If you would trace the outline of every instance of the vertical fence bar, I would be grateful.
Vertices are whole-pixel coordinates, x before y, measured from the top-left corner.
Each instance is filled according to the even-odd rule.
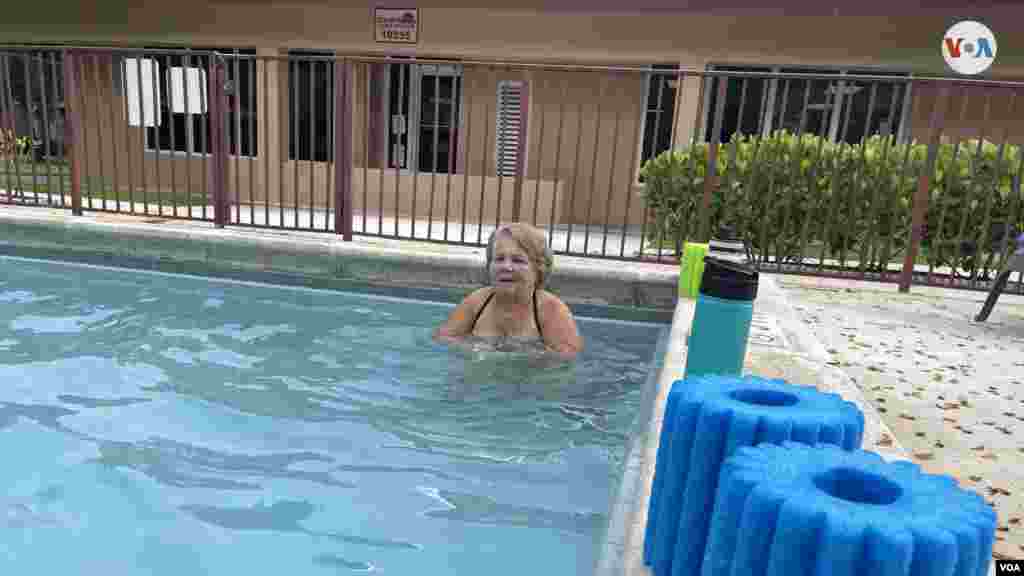
[[[466,220],[468,208],[469,193],[468,189],[470,177],[470,156],[469,152],[472,142],[471,138],[473,109],[470,105],[470,94],[474,93],[476,86],[475,80],[471,81],[471,88],[464,90],[465,98],[461,103],[463,111],[461,116],[465,118],[465,133],[463,149],[462,177],[463,181],[461,224],[460,242],[465,243],[466,231]],[[478,222],[478,228],[482,222]],[[471,77],[475,79],[475,75]]]
[[[497,178],[497,204],[495,214],[495,229],[499,226],[502,215],[503,205],[503,186],[505,178],[504,169],[504,164],[502,154],[503,150],[499,150],[499,141],[504,123],[500,124],[497,121],[501,113],[500,108],[504,105],[500,99],[500,88],[499,86],[498,96],[498,100],[495,104],[495,116],[488,116],[487,120],[489,124],[493,122],[495,125],[495,152],[494,156],[495,168],[495,174]]]
[[[483,243],[482,234],[484,222],[484,214],[485,194],[488,175],[488,167],[490,163],[491,145],[491,131],[492,121],[491,108],[492,98],[484,98],[484,116],[483,114],[485,128],[484,141],[484,152],[481,158],[481,167],[479,208],[477,244]],[[499,171],[495,170],[496,175]],[[494,77],[490,73],[489,76]]]
[[[207,90],[200,89],[200,108],[201,112],[200,133],[200,139],[204,147],[201,155],[203,173],[206,174],[209,168],[209,164],[213,162],[211,142],[208,132],[212,123],[220,120],[210,112],[210,100],[215,95]],[[207,207],[211,200],[210,180],[204,177],[203,181],[204,189],[204,200],[202,204],[202,219],[207,220]],[[200,62],[205,62],[204,68],[208,70],[213,59],[217,55],[207,55],[200,58]],[[194,124],[190,111],[186,107],[188,127],[194,132]],[[207,85],[212,80],[207,73]],[[223,83],[221,83],[221,89],[219,93],[223,92]],[[191,150],[191,144],[188,149]]]
[[[290,112],[291,99],[287,89],[288,83],[292,81],[291,62],[290,57],[278,57],[274,59],[277,65],[276,88],[278,95],[278,131],[279,137],[277,155],[279,185],[278,196],[278,226],[284,228],[284,213],[286,209],[285,192],[285,180],[286,164],[290,155],[290,131],[288,127]],[[285,76],[280,73],[286,71]]]
[[[519,132],[516,145],[517,150],[514,181],[513,204],[514,222],[520,222],[522,215],[522,202],[523,182],[526,168],[525,157],[527,152],[529,103],[531,88],[531,81],[526,79],[523,83],[520,105],[520,117]]]
[[[160,167],[162,158],[169,158],[173,159],[173,150],[167,151],[166,156],[163,152],[159,126],[161,122],[157,122],[154,117],[155,152],[154,157],[156,183],[157,209],[159,215],[163,217],[163,208],[164,206],[162,184],[161,171]],[[157,68],[160,64],[159,55],[154,53],[153,58],[150,78],[151,92],[154,104],[154,116],[159,113],[156,103],[160,89]],[[168,122],[173,122],[172,113],[172,106],[168,105]],[[101,178],[102,183],[102,153],[100,156]],[[170,70],[164,72],[170,76]],[[106,198],[104,194],[104,208],[105,206]]]
[[[323,63],[325,81],[327,78],[326,69],[329,64],[321,60],[309,60],[307,63],[309,67],[309,76],[308,80],[310,112],[309,123],[307,129],[309,148],[308,166],[309,170],[309,201],[308,205],[309,217],[309,229],[315,229],[314,216],[316,212],[316,205],[314,193],[316,187],[314,178],[317,166],[317,158],[318,140],[315,136],[316,128],[316,91],[314,87],[316,73]],[[327,214],[331,214],[330,199],[329,194],[325,199],[327,206]],[[299,125],[299,108],[296,107],[295,124]],[[334,91],[336,100],[338,87],[336,82]],[[296,220],[296,227],[299,227],[298,220]],[[339,233],[337,228],[335,233]]]
[[[461,91],[463,84],[463,78],[460,67],[459,74],[453,75],[451,82],[451,98],[449,115],[448,152],[448,165],[446,183],[445,216],[444,229],[444,241],[449,241],[448,232],[449,228],[452,175],[457,171],[458,139],[461,132],[460,111],[456,106],[456,100],[462,105]]]
[[[225,189],[226,181],[226,171],[228,160],[228,145],[226,132],[228,119],[226,114],[227,102],[227,96],[225,92],[225,85],[226,81],[225,64],[220,56],[215,54],[209,60],[210,78],[208,92],[210,96],[209,109],[210,126],[209,130],[211,147],[210,172],[211,187],[213,192],[214,202],[214,219],[217,227],[223,228],[228,222],[226,193]]]
[[[817,209],[820,205],[824,209],[824,202],[819,202],[820,195],[817,187],[818,175],[818,169],[824,162],[825,138],[818,138],[818,150],[809,175],[809,192],[812,203],[807,209],[801,231],[800,242],[800,268],[802,271],[807,252],[808,235],[810,230],[810,225],[812,217],[816,216]],[[813,82],[808,78],[808,91]]]
[[[873,261],[877,257],[880,268],[880,280],[884,282],[888,272],[889,263],[888,256],[883,253],[882,249],[883,243],[882,238],[883,234],[876,234],[871,237],[871,257]],[[883,188],[883,179],[888,181],[890,177],[888,172],[889,162],[889,156],[894,140],[891,127],[884,133],[883,154],[881,164],[882,168],[877,176],[876,187]],[[893,94],[888,110],[888,117],[892,118],[897,103],[901,94],[901,84],[893,84]],[[883,206],[879,209],[888,214],[890,224],[888,234],[891,234],[894,228],[892,224],[895,220],[895,213],[891,210],[892,200],[887,203],[883,197]],[[894,196],[898,196],[900,192],[897,186]]]
[[[959,180],[959,170],[958,163],[962,140],[961,136],[958,131],[954,137],[954,144],[951,162],[953,170],[947,170],[944,176],[943,187],[943,200],[940,215],[940,220],[937,229],[937,238],[932,239],[932,249],[937,253],[933,256],[929,254],[929,283],[933,269],[933,263],[937,260],[941,263],[945,250],[945,233],[948,198],[952,196],[951,181]],[[962,86],[962,101],[960,115],[960,126],[965,122],[969,97],[969,92],[966,86]],[[952,98],[949,106],[952,108]],[[955,254],[953,264],[955,268]],[[956,269],[952,267],[951,272]]]
[[[615,115],[615,120],[613,132],[611,158],[609,164],[609,177],[604,210],[604,222],[601,255],[606,257],[606,253],[610,217],[611,201],[615,187],[614,177],[617,157],[619,133],[621,121],[622,109],[617,109]],[[614,74],[613,79],[617,85],[612,92],[615,96],[621,95],[621,88],[618,84],[619,76]]]
[[[984,265],[983,272],[987,277],[993,254],[992,249],[995,243],[992,237],[992,224],[991,217],[993,197],[1001,204],[1001,181],[1004,157],[1010,138],[1010,129],[1004,125],[1002,140],[999,145],[997,153],[994,179],[993,194],[986,195],[985,210],[981,232],[985,241],[978,243],[976,258],[980,260],[983,250],[988,250],[989,256]],[[1008,117],[1014,118],[1016,95],[1015,91],[1009,91]],[[976,287],[977,266],[973,266],[971,281],[971,288]],[[1007,219],[1007,225],[1009,222],[1008,215],[1004,212],[1003,217]],[[1000,255],[1006,251],[1001,249]],[[1009,231],[1008,225],[1004,230]],[[1004,232],[1004,243],[1006,238]]]
[[[41,135],[43,150],[42,156],[45,170],[47,204],[53,206],[52,165],[51,143],[49,115],[50,100],[45,76],[46,62],[44,51],[32,56],[33,61],[37,66],[37,74],[33,81],[38,80],[40,92],[40,111],[42,123]],[[64,203],[62,197],[60,205]]]
[[[176,167],[177,143],[174,117],[173,100],[168,107],[169,118],[168,119],[168,125],[170,136],[170,149],[168,152],[170,167],[172,212],[174,216],[178,216],[176,177]],[[169,55],[165,55],[164,61],[164,65],[166,73],[164,84],[168,98],[172,98],[173,92],[172,63]],[[189,72],[187,68],[182,67],[182,81],[183,87],[188,85],[188,76]],[[186,199],[186,210],[190,213],[190,204]],[[187,110],[189,103],[186,99],[184,103]],[[186,173],[189,168],[186,164]],[[189,195],[188,189],[185,197]]]
[[[324,112],[324,123],[330,128],[327,132],[327,151],[325,155],[327,159],[324,176],[327,181],[326,191],[327,207],[324,214],[324,232],[328,232],[334,224],[334,215],[337,205],[333,200],[339,191],[332,174],[338,169],[338,144],[334,128],[338,115],[334,109],[334,101],[329,101]],[[324,64],[324,75],[326,81],[337,84],[337,68],[338,59],[336,53],[333,59]],[[355,174],[355,165],[349,164],[349,174]],[[335,100],[339,97],[335,88]],[[353,152],[352,158],[354,163],[355,156]],[[338,234],[337,227],[334,234]]]
[[[291,93],[292,97],[289,104],[289,116],[291,139],[290,144],[290,158],[292,162],[293,182],[293,215],[294,219],[291,228],[299,228],[299,189],[300,183],[298,169],[301,162],[300,158],[301,154],[299,127],[299,91],[300,77],[298,73],[302,61],[295,61],[289,58],[289,82],[292,87]],[[312,149],[309,156],[312,157]]]
[[[761,263],[766,265],[769,261],[769,247],[773,244],[768,240],[767,227],[771,212],[771,205],[775,195],[776,171],[772,170],[769,176],[768,188],[765,196],[760,203],[765,207],[761,219],[760,235]],[[788,102],[788,97],[792,79],[787,78],[784,82],[780,109],[778,117],[780,121],[785,118]],[[776,149],[780,162],[784,160],[786,152],[784,143]],[[771,108],[767,110],[768,120],[774,124],[775,112],[773,101]],[[777,240],[774,244],[776,263],[779,259]]]
[[[861,161],[855,179],[855,183],[870,180],[870,169],[865,167],[867,155],[867,144],[877,96],[877,82],[872,82],[865,125],[861,140]],[[859,271],[861,280],[866,277],[867,265],[867,255],[868,244],[875,230],[874,225],[877,220],[877,214],[873,212],[877,203],[877,187],[874,188],[871,198],[870,205],[866,207],[870,216],[869,232],[858,242],[859,254]],[[855,191],[857,202],[854,203],[850,221],[856,220],[857,215],[856,207],[859,207],[861,186],[855,184]],[[855,94],[851,94],[847,105],[852,108]],[[867,174],[862,173],[867,169]]]
[[[120,195],[120,187],[118,162],[119,150],[119,139],[117,136],[117,117],[112,99],[111,100],[108,104],[108,108],[110,124],[110,144],[112,152],[111,156],[111,160],[113,175],[112,179],[115,205],[115,210],[121,212]],[[111,52],[107,55],[109,87],[111,96],[115,93],[114,86],[115,80],[114,71],[114,67],[118,59],[117,55]]]
[[[711,203],[713,191],[718,187],[717,159],[722,135],[724,111],[728,84],[728,77],[719,78],[718,92],[712,130],[711,140],[708,145],[702,200],[700,210],[700,219],[698,241],[705,242],[710,238]]]
[[[249,97],[249,114],[248,119],[249,153],[248,157],[249,173],[249,191],[250,225],[255,224],[255,170],[255,165],[259,156],[257,149],[257,134],[258,104],[256,94],[257,61],[255,57],[248,61]],[[241,216],[241,211],[239,211],[239,221]]]
[[[570,200],[568,207],[569,213],[567,217],[568,222],[566,240],[566,253],[571,253],[571,242],[573,227],[575,220],[575,201],[579,176],[579,164],[582,139],[583,125],[583,103],[581,99],[577,105],[577,124],[576,128],[577,136],[575,150],[575,158],[572,166],[573,178]]]
[[[352,241],[352,185],[353,139],[351,128],[352,110],[351,62],[343,60],[335,62],[335,93],[336,97],[334,118],[335,138],[335,224],[335,232],[342,234],[345,241]]]
[[[33,201],[38,204],[39,201],[37,190],[37,166],[35,150],[35,135],[33,127],[34,121],[32,110],[34,100],[31,82],[31,61],[27,52],[22,53],[25,99],[25,108],[27,116],[29,120],[29,133],[28,137],[29,145],[28,150],[31,167],[31,190]]]
[[[434,74],[434,91],[433,95],[434,103],[434,115],[431,129],[433,137],[433,145],[431,157],[431,182],[430,201],[428,207],[427,238],[432,239],[433,210],[435,198],[437,177],[439,145],[439,131],[440,120],[439,116],[440,110],[440,75],[441,69],[439,64]],[[421,91],[422,89],[422,78],[421,80]],[[421,132],[418,130],[417,135]]]
[[[279,68],[274,60],[258,56],[256,60],[257,64],[257,70],[259,70],[258,63],[262,60],[262,70],[263,104],[261,108],[263,115],[263,132],[264,136],[259,153],[263,157],[264,177],[263,184],[264,206],[264,224],[270,226],[270,204],[269,200],[271,187],[270,176],[270,169],[271,157],[269,113],[270,105],[269,78],[269,64],[274,61],[276,83],[278,87],[280,79]],[[276,100],[280,100],[280,94],[278,89]],[[278,193],[282,193],[279,188]]]
[[[630,150],[631,158],[629,172],[626,181],[626,202],[623,215],[621,230],[619,256],[624,258],[626,254],[625,246],[628,233],[629,219],[634,185],[638,177],[638,159],[642,152],[642,140],[644,121],[646,110],[642,110],[640,117],[636,119],[636,125]],[[641,76],[641,93],[638,101],[643,101],[643,95],[646,91],[648,82],[645,76]],[[641,231],[641,246],[643,242],[643,235]],[[636,255],[642,257],[642,250]]]
[[[192,200],[195,196],[192,187],[192,153],[194,146],[194,123],[192,117],[192,107],[191,103],[188,77],[192,66],[191,55],[187,54],[181,59],[184,72],[182,91],[185,104],[184,144],[185,152],[185,166],[186,206],[187,218],[193,218]],[[174,141],[173,117],[171,120],[172,142]],[[204,194],[203,201],[204,208],[208,200]],[[204,88],[201,82],[198,87],[201,93]],[[201,113],[209,113],[201,109]],[[172,149],[177,147],[172,143]]]
[[[850,124],[849,119],[852,112],[852,106],[847,106],[842,109],[842,89],[845,85],[845,81],[840,81],[840,94],[836,97],[839,104],[840,112],[844,113],[844,118],[839,122],[842,127],[839,142],[844,145],[847,141],[847,137]],[[853,224],[852,218],[846,218],[845,234],[840,249],[840,267],[845,269],[846,259],[846,253]],[[859,166],[854,176],[854,185],[851,189],[849,199],[851,212],[856,205],[857,190],[855,184],[859,176],[860,169]],[[864,165],[862,160],[860,166]]]
[[[13,190],[8,190],[9,194],[12,192],[17,192],[19,196],[24,197],[24,193],[19,156],[21,152],[21,147],[18,141],[17,126],[17,107],[12,84],[13,78],[13,73],[11,69],[11,60],[15,57],[13,53],[4,56],[3,61],[4,90],[10,117],[11,126],[10,129],[10,136],[14,139],[13,146],[13,164],[15,172],[15,185]]]
[[[379,179],[378,186],[378,236],[383,236],[384,177],[388,166],[388,158],[394,154],[391,151],[389,130],[388,129],[391,125],[391,113],[384,122],[384,128],[378,132],[383,141],[382,150],[383,153],[380,159]],[[380,66],[377,70],[382,71],[383,76],[381,84],[383,84],[381,99],[380,100],[387,103],[387,109],[390,113],[390,104],[391,76],[392,64],[388,63]],[[396,204],[396,214],[397,212],[397,202]]]
[[[3,158],[4,179],[5,183],[4,194],[9,202],[13,202],[13,191],[10,182],[10,165],[17,153],[17,143],[15,130],[13,125],[9,125],[13,120],[15,116],[13,103],[9,102],[7,96],[7,85],[9,81],[8,64],[9,54],[3,51],[0,55],[0,135],[5,146]],[[12,158],[6,157],[9,149]]]
[[[898,178],[897,189],[901,190],[901,194],[907,174],[913,149],[913,141],[908,140],[905,145],[903,163]],[[918,109],[921,105],[921,90],[913,90],[913,82],[907,84],[907,91],[904,98],[904,102],[906,103],[907,98],[913,97],[912,106],[914,110]],[[896,235],[895,231],[887,237],[883,249],[883,253],[887,262],[891,261],[892,247]],[[894,214],[898,209],[897,203],[899,199],[895,194],[891,200],[890,207]],[[909,112],[905,120],[901,120],[901,133],[905,130],[902,126],[904,121],[911,122]]]
[[[794,205],[793,199],[794,189],[790,188],[787,195],[788,199],[783,208],[781,220],[781,232],[777,235],[776,246],[776,263],[777,271],[782,272],[783,262],[789,255],[783,243],[787,237],[786,233],[790,214],[790,206]],[[796,148],[793,159],[793,170],[795,175],[799,176],[802,170],[804,147],[803,137],[804,123],[802,119],[795,132]],[[804,96],[801,111],[801,119],[805,113],[810,100],[810,81],[804,81]]]
[[[340,180],[335,182],[334,190],[337,197],[334,205],[342,207],[340,211],[335,210],[336,218],[341,216],[341,222],[335,220],[334,225],[335,232],[341,224],[341,232],[346,242],[352,242],[352,79],[352,63],[348,59],[336,64],[335,81],[337,85],[335,92],[340,92],[334,117],[336,150],[342,157],[335,162],[336,177]]]
[[[373,64],[363,62],[360,68],[365,72],[361,75],[365,81],[365,102],[363,118],[364,149],[362,191],[362,221],[361,232],[367,235],[368,188],[370,149],[371,143],[375,143],[376,139],[370,136],[371,132],[369,119],[371,115],[373,95]],[[377,127],[376,120],[373,125],[376,131]]]
[[[990,115],[992,94],[991,89],[986,89],[983,122],[980,132],[974,156],[970,163],[970,184],[967,188],[967,192],[961,213],[961,221],[956,241],[957,255],[951,276],[951,282],[956,275],[958,263],[964,261],[964,235],[967,230],[967,224],[969,217],[970,209],[974,199],[974,193],[977,187],[976,181],[978,177],[979,167],[986,137]],[[977,246],[972,258],[975,261],[982,246]],[[973,273],[974,265],[970,264]]]
[[[737,115],[737,120],[736,132],[730,139],[728,167],[726,172],[722,195],[722,210],[721,221],[727,225],[730,223],[730,209],[729,211],[730,200],[729,193],[735,178],[736,166],[735,166],[738,153],[738,138],[744,136],[742,132],[742,123],[744,116],[749,85],[749,78],[745,77],[741,80],[740,103]]]
[[[699,216],[700,205],[696,205],[687,208],[686,213],[676,232],[674,240],[674,256],[677,260],[681,260],[684,242],[692,237],[692,221]],[[707,111],[701,108],[702,117],[694,125],[693,130],[690,136],[689,157],[687,164],[688,173],[693,174],[697,172],[698,166],[695,152],[698,145],[705,140],[703,116]],[[728,81],[728,75],[716,78],[717,83],[723,83]],[[663,244],[663,238],[659,245]]]
[[[237,207],[237,214],[229,214],[231,222],[238,223],[241,218],[241,170],[242,142],[241,119],[241,98],[240,53],[236,48],[232,57],[232,69],[233,75],[230,79],[233,114],[232,132],[234,135],[233,150],[229,146],[229,153],[234,155],[234,168],[233,186],[229,187],[230,192],[228,196],[233,207]],[[252,200],[250,195],[250,205]]]
[[[918,185],[912,204],[912,218],[909,244],[907,248],[899,285],[899,292],[908,293],[913,279],[914,265],[923,234],[924,221],[929,197],[930,181],[935,164],[939,142],[939,134],[941,129],[943,117],[941,113],[942,106],[948,96],[949,86],[944,84],[941,88],[930,119],[928,131],[928,150],[926,162],[922,172],[919,176]]]
[[[1011,218],[1008,218],[1008,222],[1012,220],[1019,223],[1022,221],[1021,214],[1021,208],[1024,203],[1024,186],[1021,185],[1024,180],[1024,140],[1018,138],[1018,146],[1017,150],[1018,156],[1018,161],[1017,170],[1012,184],[1010,193],[1013,200],[1013,206],[1011,210]],[[1022,294],[1022,284],[1024,284],[1024,273],[1019,272],[1017,280],[1017,293]],[[1010,248],[1011,252],[1016,249],[1015,239],[1011,239]],[[1024,230],[1019,230],[1020,232],[1024,232]]]
[[[660,263],[662,260],[666,230],[667,227],[661,223],[658,223],[657,238],[657,252],[656,261]],[[678,81],[677,86],[675,109],[680,109],[679,103],[683,92],[682,87],[687,77],[686,73],[680,73],[677,77]],[[676,141],[678,130],[675,125],[670,132],[670,143],[669,150],[676,151]],[[641,234],[642,238],[646,237],[645,230],[647,220],[650,215],[650,208],[645,198],[645,212],[644,221]],[[694,76],[700,80],[703,93],[703,85],[708,81],[706,76],[702,73]],[[655,143],[652,147],[652,156],[656,155],[656,139]],[[695,127],[700,124],[701,118],[695,118]],[[703,114],[703,109],[699,109],[698,114]],[[643,250],[643,246],[641,242],[641,255]]]
[[[136,83],[138,102],[137,100],[141,143],[140,158],[140,168],[142,176],[143,210],[145,214],[149,213],[148,193],[149,195],[148,177],[146,170],[146,158],[149,141],[149,128],[146,121],[145,101],[142,82],[143,72],[143,63],[145,60],[145,52],[139,52],[136,59]],[[154,113],[159,112],[154,109]],[[151,67],[151,71],[155,68]]]
[[[600,77],[600,85],[596,108],[593,151],[592,162],[590,167],[591,173],[589,181],[590,185],[590,191],[584,225],[584,244],[582,254],[585,255],[589,254],[589,231],[594,203],[594,194],[595,184],[597,180],[597,170],[599,153],[601,138],[601,133],[602,113],[601,115],[602,104],[606,97],[608,85],[608,73],[602,73]]]
[[[79,216],[83,214],[82,206],[80,157],[76,146],[81,129],[80,110],[77,95],[79,90],[75,71],[78,61],[77,54],[71,50],[65,50],[63,56],[63,68],[65,91],[65,135],[66,149],[70,151],[71,161],[71,179],[72,213]]]
[[[76,64],[75,68],[76,80],[76,92],[79,108],[79,135],[81,139],[82,159],[82,177],[85,184],[85,193],[89,196],[88,203],[88,208],[93,209],[93,191],[92,186],[89,148],[91,148],[89,135],[91,130],[86,129],[85,123],[88,112],[86,101],[88,54],[83,51],[78,51],[75,58]]]
[[[53,185],[52,181],[53,163],[52,140],[50,130],[50,106],[56,99],[56,79],[53,80],[53,99],[46,80],[46,52],[40,52],[38,66],[41,95],[41,109],[43,125],[43,143],[45,147],[44,157],[46,164],[47,198],[48,204],[53,205]],[[65,204],[63,196],[61,196],[59,204],[61,207]]]
[[[66,102],[67,98],[67,86],[63,82],[58,80],[56,61],[56,53],[50,52],[50,65],[51,77],[53,85],[54,105],[59,101]],[[57,169],[58,175],[58,188],[62,207],[66,207],[67,201],[65,197],[64,176],[64,163],[67,162],[67,150],[68,140],[65,138],[58,153],[59,161]],[[66,105],[64,108],[64,122],[66,125],[67,120]],[[64,85],[64,94],[62,99],[60,86]],[[62,54],[62,72],[65,66]],[[129,162],[129,171],[132,165]],[[127,113],[125,116],[127,122]]]
[[[567,89],[568,81],[563,77],[561,81],[562,85],[560,93],[558,133],[556,143],[555,163],[554,172],[555,176],[553,184],[551,207],[551,216],[549,220],[548,233],[548,244],[550,249],[554,244],[553,236],[556,208],[556,202],[561,199],[558,196],[558,185],[561,180],[560,164],[562,147],[562,137],[565,113],[565,103],[567,98],[568,88]]]
[[[399,239],[400,203],[400,189],[402,162],[401,157],[408,158],[409,110],[412,104],[405,101],[407,96],[405,78],[410,65],[398,64],[399,74],[399,94],[398,103],[401,120],[401,133],[397,134],[396,144],[392,150],[392,154],[395,167],[395,197],[394,220],[394,237]],[[402,145],[402,136],[406,136],[406,145]]]
[[[417,239],[417,220],[418,186],[420,171],[419,153],[420,149],[419,134],[420,126],[410,126],[409,118],[413,117],[413,106],[420,110],[416,115],[417,123],[422,122],[422,90],[424,82],[422,76],[422,64],[412,64],[410,70],[409,112],[406,118],[406,126],[407,144],[410,138],[416,138],[416,155],[411,154],[407,155],[408,163],[412,163],[412,189],[409,239]],[[413,95],[417,96],[414,103]]]
[[[543,161],[544,143],[546,139],[545,132],[545,122],[547,114],[547,107],[540,103],[541,99],[538,99],[538,105],[540,108],[540,120],[538,142],[538,148],[536,154],[537,159],[535,164],[534,177],[534,191],[533,195],[534,199],[530,224],[537,227],[537,218],[538,208],[541,192],[541,183],[543,179],[542,167]],[[542,78],[543,93],[547,97],[548,80],[546,74]]]

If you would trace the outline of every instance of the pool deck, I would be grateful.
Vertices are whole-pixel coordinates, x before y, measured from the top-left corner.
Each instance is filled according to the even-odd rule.
[[[210,223],[89,212],[78,217],[65,210],[0,205],[0,253],[40,253],[76,259],[87,257],[116,264],[120,258],[159,263],[181,272],[231,269],[315,278],[314,286],[333,287],[332,280],[351,280],[392,286],[427,287],[457,294],[479,286],[483,280],[483,250],[479,248],[359,236],[349,243],[334,234],[232,227],[220,230]],[[573,306],[596,305],[653,310],[672,325],[668,351],[654,387],[647,391],[643,418],[647,418],[646,431],[631,440],[625,474],[612,501],[607,542],[599,558],[597,575],[650,575],[642,563],[643,534],[663,410],[669,388],[682,374],[686,356],[685,338],[693,315],[693,301],[676,298],[677,269],[667,265],[557,256],[550,286]],[[891,459],[914,459],[902,446],[916,442],[893,420],[887,420],[866,394],[877,394],[850,376],[854,366],[837,358],[836,343],[831,333],[842,326],[842,318],[815,323],[809,313],[835,310],[824,303],[813,311],[805,292],[822,280],[763,274],[746,364],[748,373],[780,378],[834,392],[857,404],[866,416],[864,447]],[[952,454],[943,465],[958,478],[959,457]],[[1016,301],[1005,296],[996,307],[997,314]],[[881,291],[895,293],[895,287],[868,285]],[[930,289],[914,287],[914,293],[931,293]]]

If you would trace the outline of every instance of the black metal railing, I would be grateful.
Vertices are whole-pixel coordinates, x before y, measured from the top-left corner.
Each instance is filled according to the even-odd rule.
[[[211,221],[219,225],[277,228],[479,245],[501,221],[528,221],[544,229],[556,254],[673,263],[687,241],[705,241],[723,224],[741,232],[762,269],[784,272],[985,288],[1024,228],[1021,188],[1024,122],[1018,121],[1022,83],[916,77],[896,71],[717,66],[689,71],[676,66],[612,67],[354,56],[307,52],[267,55],[236,47],[180,48],[12,47],[0,48],[0,200],[12,203]]]

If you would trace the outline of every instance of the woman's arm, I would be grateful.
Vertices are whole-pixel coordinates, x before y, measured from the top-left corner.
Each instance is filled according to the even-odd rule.
[[[446,321],[435,329],[433,336],[434,341],[449,343],[456,341],[470,334],[482,294],[486,289],[481,288],[468,295],[451,313]]]
[[[584,342],[582,337],[579,333],[573,316],[568,306],[557,297],[548,293],[542,306],[542,318],[544,339],[548,348],[564,359],[571,360],[584,349]]]

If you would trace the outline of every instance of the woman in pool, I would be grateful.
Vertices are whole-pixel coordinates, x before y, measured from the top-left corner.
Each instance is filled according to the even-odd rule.
[[[453,311],[445,323],[438,327],[434,334],[436,340],[455,343],[468,336],[475,336],[487,339],[538,340],[548,349],[569,360],[583,349],[583,343],[570,310],[559,298],[543,289],[546,278],[551,269],[552,257],[543,233],[530,225],[516,223],[499,227],[490,237],[486,252],[487,270],[491,285],[477,290],[466,297]]]

